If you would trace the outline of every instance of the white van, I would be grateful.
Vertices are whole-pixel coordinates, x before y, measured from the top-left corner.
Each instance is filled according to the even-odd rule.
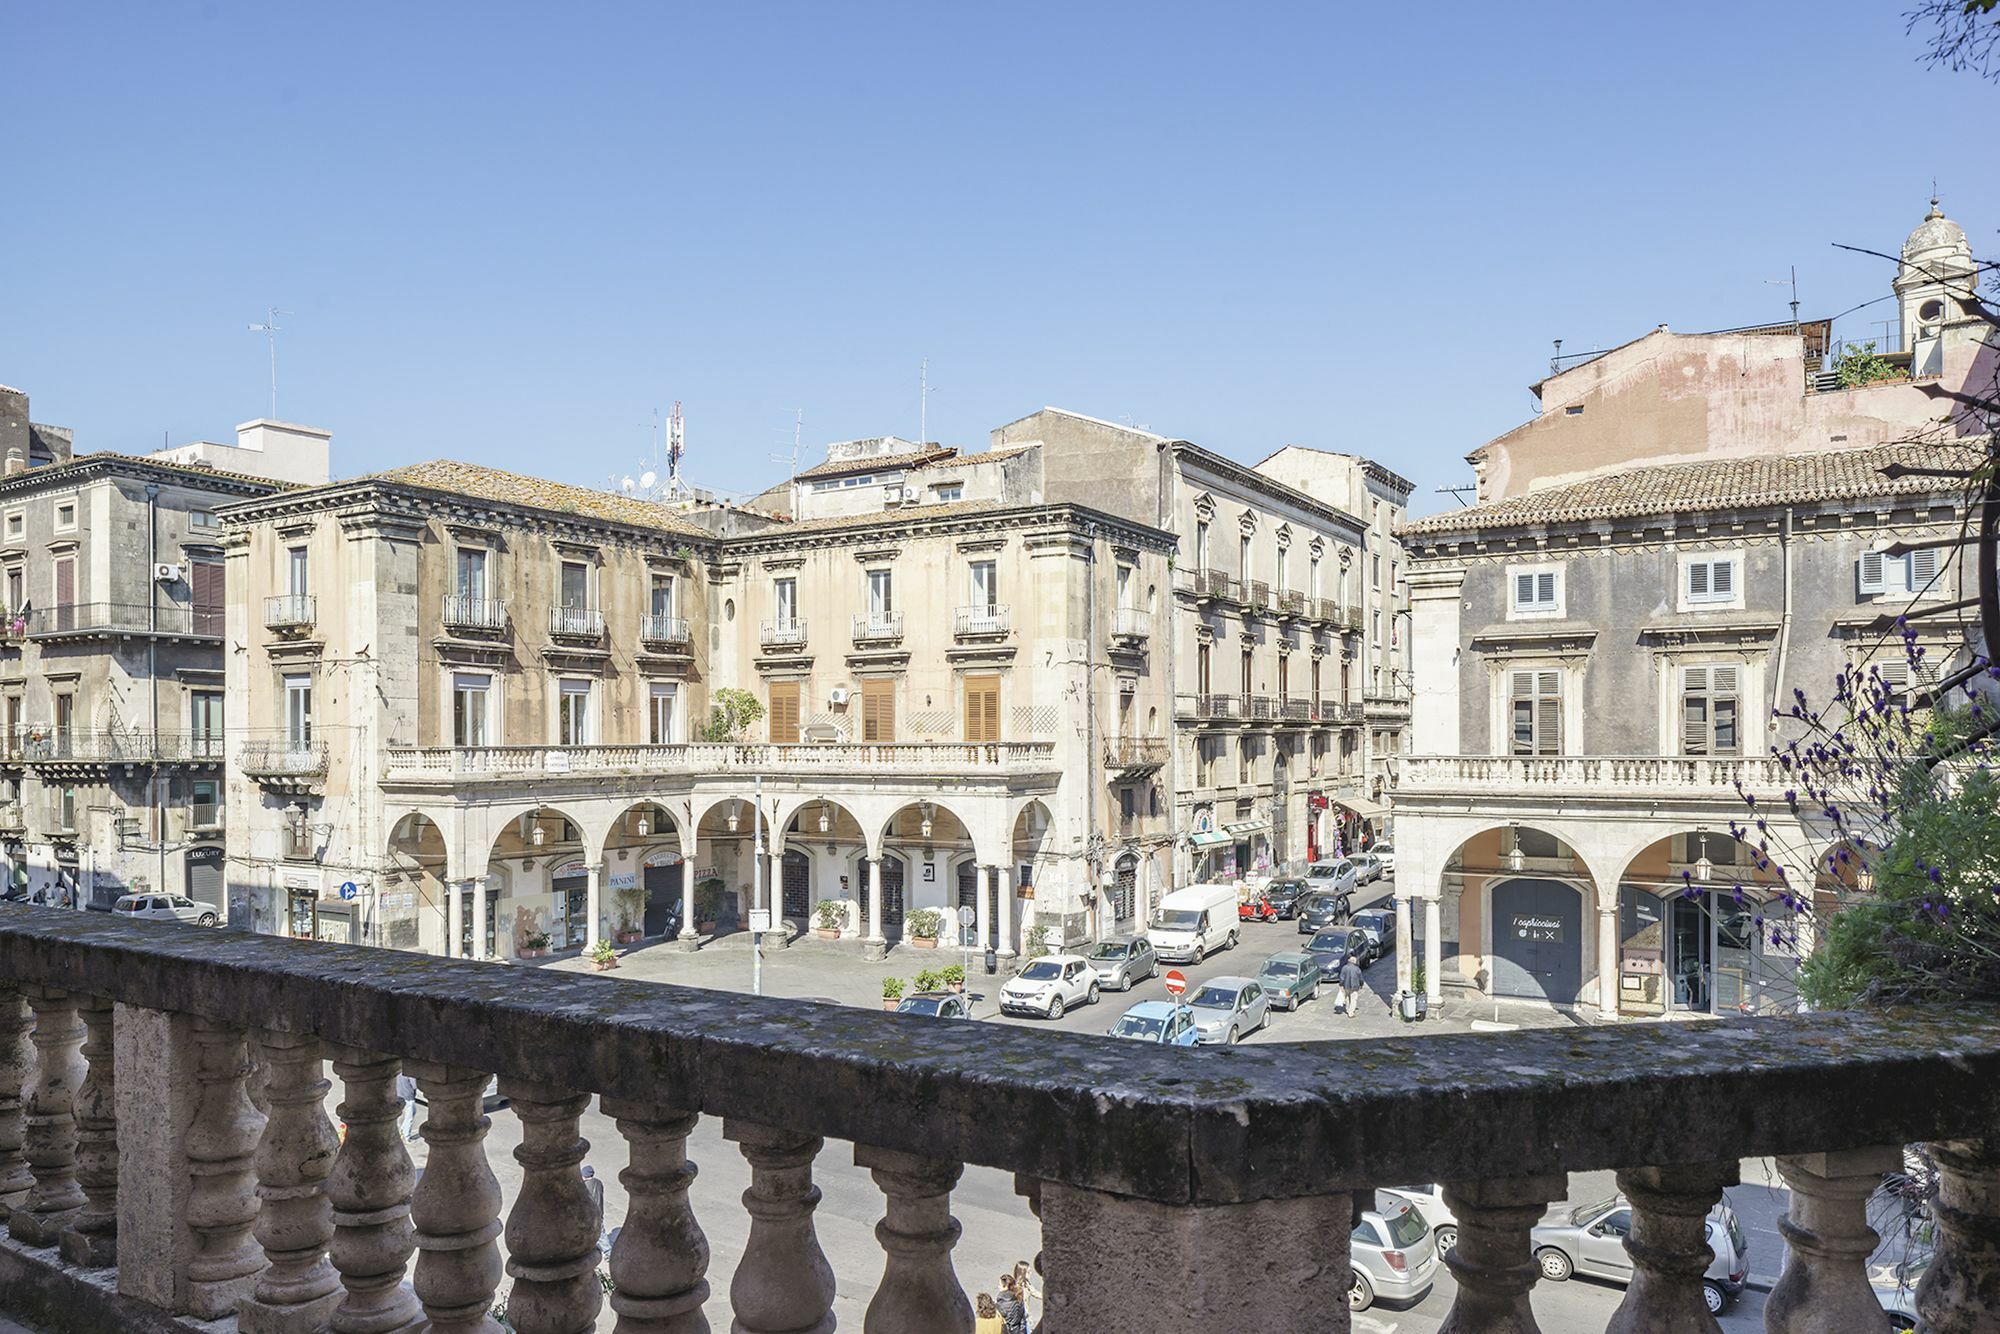
[[[1197,884],[1172,892],[1160,901],[1146,933],[1159,959],[1169,962],[1199,962],[1210,951],[1236,945],[1238,936],[1238,887],[1226,884]]]

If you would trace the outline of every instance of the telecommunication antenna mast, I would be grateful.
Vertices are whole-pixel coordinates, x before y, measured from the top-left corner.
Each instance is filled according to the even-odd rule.
[[[273,307],[268,309],[267,321],[262,323],[252,323],[247,326],[249,331],[266,333],[269,347],[270,377],[270,417],[274,420],[278,419],[278,389],[276,359],[276,334],[282,330],[276,321],[279,315],[288,313]]]

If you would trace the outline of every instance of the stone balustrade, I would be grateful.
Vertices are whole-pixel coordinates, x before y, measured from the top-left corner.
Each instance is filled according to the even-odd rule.
[[[590,773],[647,775],[667,773],[701,776],[711,774],[972,774],[1047,773],[1056,767],[1054,742],[839,744],[718,743],[394,748],[384,754],[384,781],[424,783]]]
[[[1625,794],[1647,792],[1734,794],[1738,787],[1769,795],[1788,785],[1776,757],[1626,756],[1473,756],[1406,756],[1400,760],[1399,792],[1511,792],[1567,789],[1596,794]]]
[[[558,973],[533,977],[493,965],[0,905],[0,1204],[12,1239],[0,1244],[0,1309],[38,1319],[59,1305],[64,1329],[156,1329],[233,1314],[244,1331],[493,1331],[496,1296],[519,1334],[706,1330],[712,1256],[689,1196],[688,1135],[711,1116],[750,1166],[747,1240],[727,1284],[736,1332],[826,1331],[842,1284],[873,1289],[863,1329],[884,1334],[971,1330],[970,1311],[951,1259],[962,1230],[951,1197],[965,1163],[1011,1171],[1039,1225],[1047,1334],[1346,1331],[1352,1192],[1380,1184],[1439,1180],[1459,1223],[1453,1334],[1535,1331],[1528,1230],[1574,1171],[1613,1168],[1632,1203],[1634,1279],[1608,1329],[1716,1331],[1702,1300],[1702,1220],[1746,1157],[1774,1156],[1794,1194],[1783,1232],[1792,1249],[1766,1328],[1791,1332],[1881,1328],[1866,1299],[1866,1194],[1907,1141],[1936,1143],[1939,1252],[1916,1296],[1929,1330],[1994,1329],[2000,1276],[2000,1013],[1849,1015],[1372,1040],[1365,1045],[1331,1042],[1190,1050]],[[816,1236],[814,1171],[839,1140],[882,1192],[879,1268],[836,1273]],[[595,1095],[629,1145],[628,1206],[607,1264],[615,1285],[604,1312],[599,1208],[580,1173],[579,1118]],[[494,1073],[519,1123],[520,1188],[505,1200],[486,1156],[481,1093]],[[396,1129],[398,1075],[410,1074],[430,1103],[421,1182]],[[326,1115],[328,1061],[344,1083],[339,1140]]]

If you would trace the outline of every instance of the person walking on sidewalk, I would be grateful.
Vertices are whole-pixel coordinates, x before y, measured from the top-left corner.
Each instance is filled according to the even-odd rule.
[[[1342,1009],[1349,1018],[1353,1017],[1358,1010],[1360,998],[1365,986],[1361,968],[1354,956],[1349,954],[1341,968],[1338,981]]]
[[[1027,1326],[1025,1306],[1019,1293],[1014,1275],[1011,1271],[1002,1274],[999,1279],[999,1293],[994,1303],[1002,1319],[1003,1334],[1026,1334]]]
[[[406,1074],[398,1074],[395,1083],[395,1091],[401,1102],[399,1128],[405,1142],[415,1141],[418,1137],[416,1118],[417,1113],[416,1100],[417,1088],[415,1079]]]

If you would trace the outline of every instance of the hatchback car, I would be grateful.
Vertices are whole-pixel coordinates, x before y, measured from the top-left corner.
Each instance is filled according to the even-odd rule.
[[[949,992],[921,992],[907,997],[897,1006],[896,1013],[915,1014],[943,1018],[968,1019],[972,1018],[970,1004],[962,994]]]
[[[1196,1014],[1198,1041],[1203,1044],[1232,1044],[1267,1024],[1269,1015],[1269,998],[1262,984],[1255,979],[1239,976],[1221,976],[1207,980],[1188,1002]]]
[[[1268,995],[1272,1005],[1281,1006],[1288,1011],[1296,1011],[1305,1000],[1317,998],[1322,979],[1320,964],[1311,954],[1299,952],[1282,952],[1267,959],[1260,969],[1257,979]]]
[[[1030,962],[1001,988],[1000,1005],[1003,1013],[1029,1014],[1052,1019],[1060,1018],[1069,1006],[1095,1003],[1099,997],[1100,985],[1090,963],[1079,956],[1058,954],[1041,957]]]
[[[1624,1244],[1633,1224],[1630,1204],[1622,1195],[1570,1210],[1531,1230],[1531,1247],[1543,1278],[1564,1281],[1574,1274],[1605,1279],[1620,1284],[1630,1284],[1634,1267]],[[1704,1234],[1714,1258],[1702,1277],[1705,1304],[1711,1313],[1720,1313],[1744,1287],[1748,1271],[1748,1245],[1735,1212],[1725,1196],[1706,1218]]]
[[[1096,945],[1086,957],[1101,988],[1115,990],[1130,990],[1137,981],[1151,978],[1158,973],[1158,960],[1150,942],[1143,936],[1127,940],[1107,940]]]
[[[1396,946],[1396,913],[1393,907],[1375,907],[1355,914],[1352,921],[1353,927],[1364,932],[1372,939],[1377,957],[1391,953]]]
[[[1307,868],[1305,878],[1311,890],[1345,895],[1350,894],[1358,887],[1359,879],[1357,870],[1350,860],[1344,857],[1311,863]]]
[[[1440,1185],[1432,1183],[1381,1188],[1383,1193],[1405,1198],[1415,1205],[1432,1229],[1434,1239],[1440,1258],[1455,1248],[1457,1232],[1457,1221],[1453,1212],[1443,1199]]]
[[[1365,1209],[1351,1231],[1350,1256],[1353,1273],[1349,1299],[1350,1310],[1365,1310],[1380,1298],[1412,1305],[1427,1296],[1433,1285],[1439,1256],[1431,1229],[1419,1209],[1391,1192],[1377,1191],[1372,1209]]]
[[[1337,927],[1317,934],[1304,946],[1305,951],[1319,963],[1323,977],[1337,983],[1339,972],[1350,956],[1364,969],[1374,962],[1377,956],[1372,939],[1366,933],[1350,927]]]
[[[1197,1044],[1196,1014],[1190,1007],[1171,1002],[1145,1001],[1131,1006],[1108,1031],[1109,1036],[1167,1046],[1191,1047]]]
[[[1384,871],[1379,860],[1373,853],[1363,852],[1356,854],[1350,859],[1355,867],[1358,883],[1364,885],[1374,883],[1380,879]]]
[[[139,920],[179,921],[205,926],[215,926],[220,919],[219,910],[213,905],[197,902],[179,894],[141,894],[123,896],[116,901],[113,911]]]
[[[1345,922],[1350,913],[1350,900],[1348,894],[1312,891],[1301,898],[1295,911],[1300,934],[1314,934]]]
[[[1277,917],[1281,920],[1290,919],[1296,915],[1302,898],[1309,892],[1305,880],[1293,877],[1272,880],[1265,888],[1266,896],[1276,910]]]
[[[1369,850],[1378,862],[1382,877],[1393,878],[1395,874],[1395,850],[1393,844],[1384,842],[1376,844]]]

